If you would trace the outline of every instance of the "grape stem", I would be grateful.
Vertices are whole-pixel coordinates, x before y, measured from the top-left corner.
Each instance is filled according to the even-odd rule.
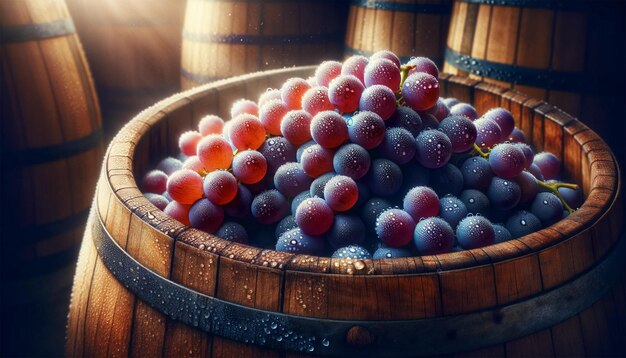
[[[401,73],[401,79],[399,87],[397,91],[396,92],[400,97],[401,95],[401,90],[403,85],[405,81],[408,76],[410,70],[411,70],[417,67],[414,65],[403,65],[400,67]]]
[[[487,153],[483,152],[482,148],[478,146],[478,145],[474,143],[473,145],[474,151],[477,154],[483,158],[488,159],[489,157],[489,150]]]
[[[548,190],[558,197],[561,202],[566,209],[570,214],[574,211],[567,203],[561,194],[558,190],[558,188],[563,187],[568,188],[574,190],[578,190],[578,185],[574,184],[564,183],[558,182],[549,184],[541,180],[536,179],[538,185]]]

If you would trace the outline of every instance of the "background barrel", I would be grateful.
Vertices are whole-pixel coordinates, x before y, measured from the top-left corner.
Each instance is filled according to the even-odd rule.
[[[142,0],[138,1],[110,0],[95,1],[87,0],[67,0],[72,15],[75,20],[77,31],[81,38],[93,75],[102,108],[105,133],[109,139],[128,121],[142,109],[179,90],[179,80],[181,45],[181,33],[185,4],[185,0]]]
[[[384,0],[380,1],[358,0],[351,0],[345,42],[345,58],[355,54],[360,54],[367,57],[379,50],[391,50],[401,58],[403,63],[408,61],[413,56],[425,56],[436,62],[438,66],[442,65],[452,4],[452,0]]]
[[[348,2],[344,0],[294,0],[290,1],[278,0],[254,1],[238,0],[188,0],[183,32],[181,79],[181,89],[188,89],[197,85],[233,76],[262,70],[319,63],[323,60],[341,58]]]
[[[2,114],[0,138],[1,154],[0,174],[2,179],[0,187],[1,205],[2,333],[1,356],[62,355],[64,325],[68,308],[70,288],[79,246],[102,156],[102,137],[100,112],[89,69],[64,0],[7,0],[0,3],[1,86]]]
[[[626,152],[621,142],[626,130],[625,121],[613,120],[617,113],[622,113],[626,91],[625,19],[626,13],[624,1],[517,1],[456,0],[454,5],[447,45],[446,60],[444,71],[454,74],[467,74],[471,77],[519,90],[537,98],[543,99],[577,117],[606,139],[619,157],[626,160]]]
[[[289,77],[308,77],[315,69],[310,67],[261,72],[214,83],[174,95],[137,116],[110,144],[96,192],[92,220],[81,249],[68,324],[67,356],[128,356],[297,357],[308,354],[363,357],[437,355],[470,350],[476,356],[571,356],[624,355],[624,258],[622,180],[611,151],[601,139],[585,125],[547,103],[513,91],[463,77],[441,76],[441,94],[473,103],[481,114],[491,107],[500,105],[510,110],[537,150],[549,150],[562,159],[564,174],[582,186],[587,198],[580,208],[562,221],[524,237],[477,249],[430,256],[372,260],[335,259],[280,252],[230,242],[180,224],[149,203],[136,186],[136,181],[164,156],[176,154],[179,133],[195,126],[205,114],[228,115],[233,100],[243,97],[254,98],[268,87],[277,87]],[[321,329],[313,332],[292,323],[283,315],[312,318],[308,323]],[[509,307],[527,302],[530,308],[521,314],[512,314]],[[463,324],[470,316],[485,324],[470,330]],[[246,308],[260,309],[237,315],[232,311]],[[234,303],[237,308],[220,306],[223,302]],[[390,337],[386,328],[395,329],[396,335]],[[442,329],[440,321],[452,320]],[[221,300],[209,303],[207,296]],[[545,323],[546,317],[560,316]]]

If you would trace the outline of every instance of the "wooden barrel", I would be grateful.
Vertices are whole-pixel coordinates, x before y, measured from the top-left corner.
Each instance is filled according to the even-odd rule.
[[[444,71],[453,74],[462,74],[506,87],[514,88],[536,98],[543,99],[580,119],[609,142],[618,156],[626,161],[626,153],[621,142],[626,129],[623,120],[613,120],[617,113],[623,112],[626,83],[626,73],[624,69],[626,44],[624,40],[626,10],[624,1],[565,1],[505,0],[496,2],[484,0],[458,0],[454,3],[448,38]]]
[[[87,63],[64,0],[7,0],[0,3],[1,90],[0,159],[1,234],[2,316],[2,356],[54,354],[62,354],[63,332],[75,262],[97,177],[103,151],[100,110]],[[37,344],[33,344],[33,337],[37,337]]]
[[[351,0],[345,42],[345,49],[344,53],[346,58],[355,54],[359,54],[368,57],[375,52],[381,50],[390,50],[397,54],[405,64],[412,56],[421,56],[430,58],[440,67],[443,63],[443,58],[452,4],[452,0],[385,0],[381,1],[359,0]]]
[[[276,87],[288,78],[309,76],[313,67],[262,72],[213,83],[170,97],[136,117],[111,143],[97,189],[92,220],[81,249],[68,324],[67,356],[130,356],[296,357],[305,354],[372,357],[434,355],[471,351],[478,356],[570,356],[623,354],[624,312],[624,213],[621,198],[621,177],[610,149],[592,130],[555,107],[513,91],[466,78],[443,76],[440,83],[444,95],[475,103],[480,113],[499,104],[512,111],[537,148],[551,151],[562,159],[565,173],[582,186],[587,196],[581,208],[557,224],[524,237],[492,246],[441,255],[377,260],[346,260],[291,254],[233,243],[180,224],[149,203],[138,189],[135,181],[157,160],[177,151],[177,133],[192,127],[206,113],[228,115],[231,102],[243,95],[253,99],[269,86]]]
[[[269,0],[256,2],[245,0],[188,0],[183,31],[181,79],[181,89],[188,89],[201,84],[246,73],[276,68],[318,64],[324,60],[339,59],[342,52],[347,10],[347,0]]]
[[[159,100],[179,91],[179,79],[181,48],[181,34],[185,4],[185,0],[144,0],[136,1],[114,0],[93,1],[89,0],[67,0],[70,11],[74,19],[92,70],[102,109],[106,138],[112,138],[122,126],[143,109]]]

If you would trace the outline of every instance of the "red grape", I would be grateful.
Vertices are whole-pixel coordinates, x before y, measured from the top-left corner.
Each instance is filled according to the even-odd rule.
[[[303,110],[291,110],[285,115],[281,123],[281,134],[291,143],[297,147],[312,139],[311,138],[310,125],[311,125],[312,117],[309,113]]]
[[[397,55],[391,51],[387,50],[381,50],[376,52],[370,56],[370,61],[378,59],[385,59],[389,60],[395,64],[399,69],[401,65],[401,62]]]
[[[324,199],[330,208],[331,208],[335,211],[346,211],[352,208],[358,200],[359,192],[356,182],[352,178],[341,175],[336,175],[327,182],[324,188]]]
[[[384,120],[389,119],[395,111],[396,107],[396,98],[394,92],[386,86],[380,85],[372,85],[364,90],[359,101],[359,111],[370,111],[376,113]]]
[[[405,64],[407,65],[416,67],[409,70],[409,75],[417,72],[424,72],[429,74],[436,78],[440,77],[439,76],[439,71],[437,65],[433,61],[426,57],[416,57],[409,59],[411,60]]]
[[[384,85],[391,89],[394,93],[399,89],[401,76],[399,67],[393,62],[384,58],[377,58],[369,61],[364,71],[364,77],[366,88],[376,84]]]
[[[207,115],[201,119],[198,125],[199,131],[202,135],[202,136],[206,136],[210,134],[221,134],[223,130],[224,124],[223,119],[215,115]]]
[[[360,80],[354,76],[350,75],[340,75],[331,81],[328,92],[330,101],[341,113],[349,113],[358,109],[360,97],[364,90],[364,87]]]
[[[232,119],[239,115],[246,113],[254,116],[258,116],[259,112],[258,111],[258,105],[253,101],[246,99],[240,99],[235,101],[232,106],[230,112]]]
[[[234,175],[227,171],[223,170],[218,170],[210,173],[204,178],[203,189],[206,198],[216,205],[225,205],[232,201],[236,196],[238,188],[237,180]]]
[[[271,100],[262,106],[259,111],[259,119],[265,128],[266,132],[272,135],[281,135],[281,123],[284,116],[289,110],[289,106],[281,100]]]
[[[163,210],[165,214],[166,214],[185,225],[191,226],[189,219],[189,213],[191,205],[182,204],[176,201],[170,201],[167,205]]]
[[[392,247],[403,247],[412,241],[416,223],[413,218],[406,211],[399,209],[388,209],[379,215],[376,221],[376,234],[383,244]]]
[[[196,154],[196,150],[198,142],[202,139],[202,135],[196,131],[187,131],[182,134],[179,138],[179,148],[183,154],[187,156],[191,156]]]
[[[302,109],[302,98],[305,93],[312,87],[308,82],[301,78],[290,78],[283,84],[280,90],[282,100],[288,105],[290,109]]]
[[[335,78],[340,75],[342,67],[341,63],[337,61],[323,61],[317,68],[315,72],[316,83],[320,86],[328,87],[330,82]]]
[[[353,55],[344,61],[341,71],[341,75],[353,75],[356,77],[364,84],[364,70],[367,65],[369,61],[367,58],[361,55]]]
[[[321,86],[316,86],[309,89],[304,95],[302,99],[302,108],[313,116],[322,111],[327,110],[334,110],[334,107],[330,101],[328,92],[328,88]]]
[[[347,123],[341,115],[332,111],[323,111],[314,116],[310,125],[310,132],[314,140],[323,147],[332,149],[338,147],[348,139],[348,132]]]
[[[262,145],[266,138],[266,132],[265,128],[258,118],[249,114],[242,114],[232,119],[232,123],[229,130],[229,137],[230,141],[237,149],[241,150],[252,149],[256,150]]]
[[[214,134],[212,134],[205,137],[198,143],[197,150],[198,157],[207,171],[212,171],[218,169],[229,169],[233,158],[232,147],[224,137]]]
[[[402,95],[408,106],[417,111],[424,111],[431,108],[436,105],[439,97],[439,84],[437,79],[431,75],[423,72],[418,72],[408,76],[405,81],[402,87]]]
[[[188,157],[183,164],[182,168],[187,169],[193,170],[199,174],[203,175],[207,172],[202,163],[197,155],[193,155],[193,156]]]
[[[179,203],[188,205],[192,204],[199,199],[202,198],[203,192],[202,186],[203,182],[202,177],[197,173],[188,169],[182,169],[175,172],[168,178],[167,185],[167,191],[171,198]]]
[[[195,202],[191,207],[189,211],[189,221],[192,227],[199,229],[208,233],[214,233],[222,224],[224,220],[224,212],[221,206],[213,204],[208,199],[204,198]]]
[[[385,136],[385,123],[379,115],[373,112],[365,111],[361,111],[348,120],[348,133],[350,141],[361,146],[366,149],[372,149],[378,147],[382,142]]]
[[[331,228],[334,220],[334,215],[333,211],[323,199],[316,197],[304,200],[297,208],[294,216],[299,227],[306,234],[315,236],[323,234]]]
[[[264,156],[259,152],[255,150],[245,150],[238,153],[233,159],[232,168],[234,176],[244,184],[255,184],[262,180],[267,171],[267,162]]]
[[[333,170],[333,162],[334,150],[321,147],[318,143],[309,147],[303,152],[300,160],[302,167],[306,174],[313,178],[316,178],[323,174]]]
[[[432,217],[439,214],[440,206],[439,199],[436,193],[430,187],[424,186],[417,186],[409,190],[403,200],[403,209],[411,215],[416,222],[420,221],[423,218]]]

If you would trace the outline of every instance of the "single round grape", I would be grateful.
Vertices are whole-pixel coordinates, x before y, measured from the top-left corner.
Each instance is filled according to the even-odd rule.
[[[331,81],[329,87],[328,91],[330,102],[342,113],[349,113],[358,109],[360,98],[365,88],[359,79],[351,75],[340,75]]]
[[[289,205],[286,197],[281,194],[278,190],[267,190],[254,197],[251,206],[251,212],[253,217],[259,222],[263,224],[271,224],[277,222],[289,214]]]
[[[300,163],[291,162],[282,165],[277,170],[274,176],[274,185],[278,191],[287,197],[291,198],[310,187],[313,179],[305,173]]]
[[[477,134],[476,143],[479,147],[484,148],[491,148],[497,144],[501,142],[501,132],[500,128],[496,122],[490,119],[484,118],[479,118],[473,122],[477,130]]]
[[[163,208],[164,213],[178,221],[184,225],[191,226],[189,218],[189,212],[191,208],[191,205],[182,204],[176,201],[170,201],[164,209]]]
[[[403,128],[395,127],[387,129],[384,133],[384,139],[380,145],[380,149],[383,156],[397,164],[405,164],[410,162],[414,158],[416,151],[416,144],[415,137],[407,130]]]
[[[367,58],[361,55],[354,55],[344,60],[341,71],[341,75],[353,75],[356,77],[364,84],[364,70],[367,65],[369,61]]]
[[[216,115],[207,115],[200,120],[198,126],[199,131],[202,136],[206,136],[210,134],[221,134],[224,126],[224,120]]]
[[[511,215],[506,222],[505,226],[513,238],[518,238],[523,236],[540,230],[542,227],[541,221],[532,213],[524,210],[520,210]]]
[[[199,229],[208,233],[213,233],[222,225],[224,218],[224,211],[221,206],[213,204],[207,198],[202,198],[194,203],[189,210],[189,221],[192,227]]]
[[[425,113],[422,112],[420,115],[424,129],[438,129],[439,127],[439,122],[435,116],[431,114]]]
[[[267,172],[267,162],[264,156],[259,152],[255,150],[245,150],[240,152],[233,158],[232,169],[234,176],[244,184],[254,184],[260,182]]]
[[[347,123],[340,114],[332,111],[323,111],[314,116],[310,125],[310,132],[314,140],[323,147],[332,149],[338,147],[348,139],[348,130]]]
[[[524,162],[524,169],[528,169],[531,166],[534,159],[534,152],[532,148],[527,144],[525,143],[514,143],[513,145],[521,150],[524,154],[525,161]]]
[[[489,185],[486,193],[493,207],[497,209],[503,209],[505,210],[514,208],[519,202],[521,198],[521,187],[514,181],[494,176]]]
[[[335,154],[333,160],[333,166],[336,173],[348,176],[356,180],[365,176],[369,170],[371,163],[369,152],[364,148],[356,144],[350,143],[339,148]]]
[[[325,245],[325,240],[322,238],[309,235],[305,233],[299,228],[294,228],[281,235],[277,242],[275,247],[276,251],[280,251],[299,254],[317,255],[324,251]]]
[[[169,176],[170,175],[176,171],[181,169],[183,163],[179,159],[172,157],[169,157],[165,158],[159,162],[155,169],[157,170],[161,170],[162,171]]]
[[[375,224],[376,220],[381,213],[386,210],[393,206],[390,202],[384,199],[375,197],[368,200],[362,209],[360,216],[367,227],[371,229],[375,229]]]
[[[298,205],[303,201],[307,199],[312,197],[309,190],[305,190],[297,195],[292,199],[291,206],[291,212],[294,216]],[[315,181],[314,180],[312,184],[311,185],[311,189],[315,183]],[[323,195],[323,185],[321,191]]]
[[[513,238],[512,237],[511,233],[507,230],[505,226],[501,224],[493,224],[493,226],[495,234],[495,238],[494,243],[499,243],[511,240]]]
[[[440,214],[441,218],[445,220],[454,229],[462,219],[467,216],[468,212],[467,208],[461,200],[456,197],[452,196],[447,196],[440,199]]]
[[[197,173],[188,169],[181,169],[169,176],[166,186],[168,193],[172,199],[182,204],[190,205],[202,197],[203,193],[202,187],[203,183],[202,177]]]
[[[161,210],[164,210],[167,205],[168,205],[170,201],[167,198],[160,194],[150,193],[145,193],[144,195],[150,202],[152,204]]]
[[[248,244],[248,234],[245,228],[240,224],[236,222],[225,222],[220,227],[215,234],[217,236],[223,239],[230,241],[244,244]]]
[[[544,192],[539,192],[536,196],[531,205],[531,212],[542,222],[543,226],[549,226],[558,221],[562,218],[562,213],[564,209],[562,203],[558,197],[552,193]]]
[[[440,122],[451,115],[449,108],[444,104],[442,99],[440,97],[437,101],[436,105],[434,106],[429,110],[428,111]]]
[[[207,171],[197,155],[195,155],[188,157],[183,163],[183,164],[182,168],[187,169],[193,170],[194,171],[201,175],[206,175]]]
[[[281,134],[291,143],[297,147],[312,139],[310,128],[313,117],[307,112],[303,110],[293,110],[286,113],[281,122]]]
[[[376,113],[384,120],[388,119],[394,114],[396,107],[396,98],[394,92],[384,85],[374,85],[367,87],[362,93],[359,102],[359,111],[370,111]]]
[[[286,163],[296,161],[296,150],[292,144],[285,138],[280,136],[268,138],[258,150],[266,160],[267,164],[267,173],[273,175],[280,166]]]
[[[276,237],[279,239],[281,235],[290,230],[298,227],[294,217],[293,215],[289,215],[285,217],[277,224],[276,229]]]
[[[299,147],[298,148],[296,152],[296,161],[301,162],[301,159],[302,155],[306,149],[313,145],[317,144],[314,140],[310,140],[303,144]]]
[[[526,137],[523,131],[516,127],[513,130],[513,131],[509,137],[508,136],[508,141],[518,143],[525,143],[526,141]]]
[[[281,135],[281,123],[284,116],[289,110],[289,106],[281,100],[273,100],[266,103],[260,108],[259,113],[259,119],[263,125],[267,133],[274,135]]]
[[[160,170],[152,170],[145,174],[143,178],[141,183],[141,187],[144,192],[160,194],[164,192],[166,189],[168,179],[168,175],[164,172]]]
[[[528,172],[530,172],[536,179],[544,181],[545,179],[542,174],[540,168],[534,163],[532,163],[528,168]]]
[[[341,74],[342,63],[335,61],[324,61],[317,67],[315,73],[316,83],[320,86],[329,87],[330,82]]]
[[[210,172],[217,169],[229,169],[233,159],[233,152],[232,148],[226,139],[220,135],[212,134],[205,137],[198,143],[197,150],[197,154],[205,169]]]
[[[439,125],[439,129],[447,135],[451,141],[453,153],[462,153],[472,148],[477,138],[477,131],[472,121],[466,117],[455,115],[451,115],[442,120]]]
[[[362,220],[358,216],[343,214],[336,214],[334,222],[329,232],[326,235],[328,242],[333,249],[338,249],[350,245],[361,245],[365,240],[365,226]]]
[[[369,61],[374,60],[380,58],[386,59],[392,61],[399,69],[401,65],[401,62],[397,55],[391,51],[387,50],[379,50],[370,56]]]
[[[258,106],[260,107],[264,105],[266,103],[272,100],[277,99],[281,99],[282,101],[281,93],[280,89],[270,88],[269,88],[259,96],[258,102]]]
[[[244,113],[253,115],[254,116],[258,116],[259,112],[259,108],[257,104],[253,101],[248,99],[243,99],[243,98],[235,101],[231,107],[230,113],[232,118]]]
[[[468,157],[462,164],[460,169],[463,176],[463,183],[466,188],[482,190],[486,190],[493,177],[493,172],[491,171],[491,167],[488,160],[482,157]]]
[[[468,213],[473,214],[488,215],[490,208],[490,202],[487,196],[482,192],[478,190],[472,189],[467,189],[460,192],[459,199],[463,202],[467,209]]]
[[[370,59],[369,63],[366,66],[364,72],[364,81],[366,88],[377,84],[386,86],[395,93],[398,89],[400,85],[401,76],[399,67],[393,62],[385,58],[378,58],[374,59]]]
[[[475,108],[472,106],[466,103],[459,103],[450,107],[450,114],[454,115],[463,116],[468,118],[473,121],[477,119],[478,118],[478,114]]]
[[[373,112],[367,111],[362,111],[348,119],[348,133],[350,141],[361,146],[366,149],[372,149],[378,147],[381,143],[385,135],[385,123],[379,115]]]
[[[535,155],[533,162],[540,169],[543,176],[546,180],[552,179],[556,179],[560,172],[561,161],[553,154],[549,152],[540,152]]]
[[[405,211],[400,209],[387,209],[379,215],[376,221],[376,233],[379,240],[389,247],[402,247],[407,245],[412,240],[415,227],[415,222],[411,215]]]
[[[524,171],[512,179],[520,186],[521,194],[519,204],[524,205],[530,203],[536,196],[539,189],[539,186],[535,177],[529,172]]]
[[[237,149],[242,150],[251,149],[256,150],[263,144],[267,133],[264,126],[257,117],[249,114],[241,114],[231,120],[232,123],[229,130],[229,137],[230,141]]]
[[[525,160],[524,152],[519,148],[513,144],[509,143],[503,143],[495,146],[491,151],[489,157],[489,163],[494,174],[502,178],[509,179],[516,177],[524,170]]]
[[[440,210],[440,202],[437,195],[430,187],[422,186],[416,186],[407,192],[407,193],[403,200],[403,209],[411,215],[416,222],[417,222],[423,218],[433,217],[438,215]]]
[[[419,221],[416,225],[414,232],[414,244],[421,255],[431,255],[445,253],[451,251],[454,245],[454,231],[448,223],[439,217],[432,217]]]
[[[325,148],[318,144],[314,144],[306,149],[302,154],[300,162],[305,173],[311,177],[316,178],[323,174],[333,171],[333,159],[335,152],[334,150]]]
[[[196,150],[198,142],[203,138],[202,134],[196,131],[188,131],[181,134],[180,138],[178,143],[180,151],[187,156],[191,156],[196,154]]]
[[[328,181],[337,174],[333,172],[329,172],[322,175],[316,178],[311,184],[309,191],[309,197],[317,197],[324,198],[324,189]]]
[[[415,157],[420,164],[430,169],[441,168],[447,164],[452,154],[452,144],[446,134],[437,130],[430,129],[420,132],[416,139],[416,153]]]
[[[423,127],[422,121],[420,116],[417,112],[410,108],[405,106],[398,106],[390,118],[385,123],[388,128],[397,127],[403,128],[409,131],[413,137],[416,137],[422,129]]]
[[[320,86],[316,86],[309,89],[304,95],[302,99],[302,108],[306,111],[313,116],[322,111],[329,110],[334,110],[334,107],[330,100],[327,87]]]
[[[334,219],[334,215],[333,211],[323,199],[316,197],[305,200],[299,205],[294,216],[299,227],[303,232],[309,235],[320,235],[326,233],[332,226]]]
[[[235,198],[238,188],[237,180],[233,174],[224,170],[218,170],[210,173],[204,178],[203,187],[204,194],[208,200],[217,205],[224,205],[230,202]]]
[[[436,78],[439,78],[439,71],[437,65],[430,59],[426,57],[415,57],[410,59],[405,65],[412,66],[416,66],[409,71],[410,74],[417,72],[424,72],[429,74]]]
[[[408,76],[402,86],[402,95],[407,105],[408,106],[417,111],[423,111],[431,108],[436,105],[439,95],[439,84],[437,78],[425,72],[417,72]]]
[[[379,247],[374,253],[372,257],[374,259],[386,259],[395,258],[412,257],[413,255],[410,250],[402,248],[383,247]]]
[[[395,194],[400,190],[403,180],[402,172],[399,166],[390,160],[384,159],[376,159],[372,161],[371,168],[368,174],[367,179],[368,186],[375,195],[384,196],[389,196]]]
[[[352,208],[357,201],[359,192],[356,182],[352,178],[341,175],[336,175],[329,180],[324,187],[324,199],[328,205],[330,207],[335,211],[346,211]]]
[[[439,196],[443,196],[447,194],[458,195],[463,188],[464,184],[463,176],[460,170],[455,166],[449,163],[440,168],[431,171],[430,176],[429,185]]]
[[[281,94],[281,99],[288,105],[290,109],[297,110],[302,109],[302,98],[307,91],[312,87],[307,81],[301,78],[297,78],[293,77],[284,82],[280,90]]]
[[[234,199],[224,206],[225,213],[229,216],[233,218],[242,218],[247,217],[250,213],[250,209],[253,198],[253,196],[249,189],[243,184],[238,184],[237,192]]]
[[[493,108],[486,112],[482,117],[494,120],[499,126],[501,130],[502,141],[506,141],[511,134],[515,126],[515,121],[512,114],[507,110],[503,108],[499,107],[497,108]]]
[[[457,98],[449,97],[447,98],[445,98],[442,100],[445,105],[449,108],[450,108],[455,105],[459,103],[461,103]]]
[[[333,253],[331,257],[337,259],[353,259],[358,260],[371,259],[372,257],[370,253],[363,247],[356,245],[349,245],[351,246],[344,247],[337,250]]]
[[[486,246],[494,244],[495,240],[495,231],[491,222],[486,218],[482,216],[468,216],[460,221],[456,230],[457,239],[460,246],[466,249],[472,249]]]
[[[571,208],[576,209],[583,205],[584,197],[583,192],[580,186],[575,190],[570,188],[564,187],[559,187],[558,190],[560,194],[561,194],[565,201]]]

